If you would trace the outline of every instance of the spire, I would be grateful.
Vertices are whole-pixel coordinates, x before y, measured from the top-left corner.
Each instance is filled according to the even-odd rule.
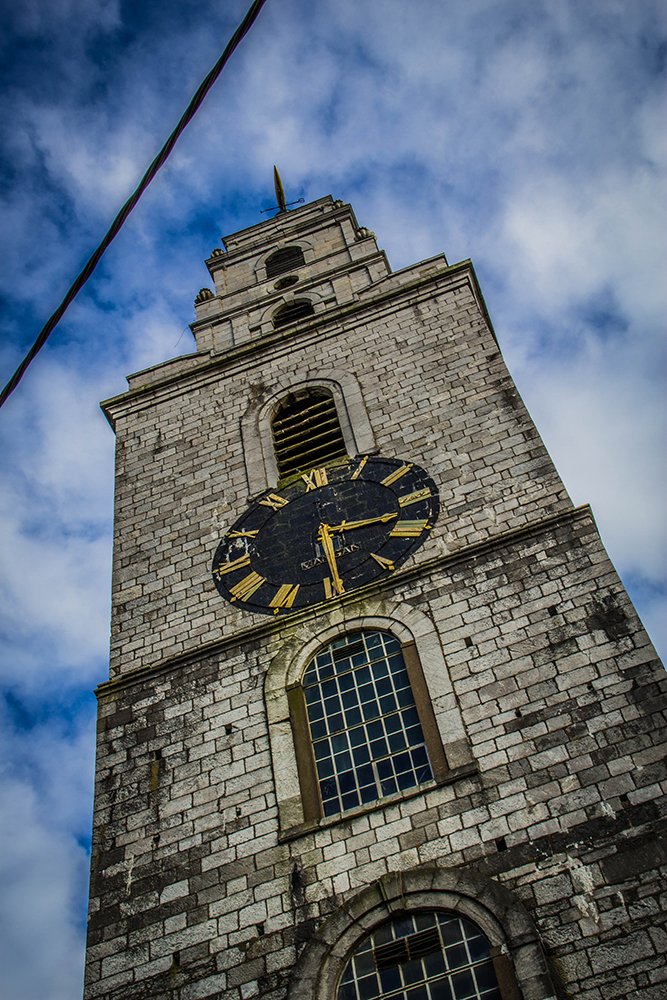
[[[286,202],[284,188],[277,168],[274,164],[274,182],[276,197],[278,204],[279,212],[286,212]]]
[[[278,204],[266,209],[260,209],[260,213],[275,211],[277,208],[279,213],[285,213],[289,206],[304,203],[304,198],[302,197],[290,203],[286,203],[285,191],[278,171],[274,164],[274,184],[276,197]]]

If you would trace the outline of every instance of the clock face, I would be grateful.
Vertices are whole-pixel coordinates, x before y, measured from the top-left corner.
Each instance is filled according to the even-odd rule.
[[[330,600],[390,573],[425,541],[439,514],[439,499],[434,481],[418,466],[395,459],[367,456],[330,467],[310,470],[284,488],[267,494],[249,508],[222,539],[213,559],[213,579],[220,594],[241,609],[257,613],[283,613]]]

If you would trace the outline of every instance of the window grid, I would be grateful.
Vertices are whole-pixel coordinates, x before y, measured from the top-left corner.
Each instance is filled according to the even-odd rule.
[[[306,671],[303,686],[324,814],[328,816],[432,780],[432,773],[420,723],[400,645],[392,635],[379,632],[361,632],[338,639],[317,656]]]
[[[431,912],[405,916],[383,926],[366,941],[351,959],[342,977],[337,1000],[374,1000],[379,997],[394,1000],[502,1000],[490,953],[490,942],[472,922],[446,912]]]

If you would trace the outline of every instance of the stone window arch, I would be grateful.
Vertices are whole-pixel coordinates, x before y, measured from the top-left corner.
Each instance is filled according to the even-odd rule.
[[[299,957],[290,982],[286,1000],[348,1000],[339,991],[344,982],[350,960],[377,934],[397,920],[429,913],[454,917],[472,925],[487,939],[500,1000],[555,1000],[556,993],[536,927],[524,905],[513,892],[494,880],[470,868],[450,869],[435,867],[420,868],[390,873],[350,898],[319,925]]]
[[[374,454],[378,450],[358,380],[352,373],[342,369],[324,369],[295,382],[288,375],[268,388],[263,385],[252,388],[247,409],[241,420],[241,431],[243,450],[250,496],[256,496],[278,484],[280,474],[274,447],[272,424],[274,416],[281,405],[290,395],[295,396],[304,391],[325,390],[332,396],[345,448],[344,454],[352,456],[359,454]]]
[[[312,239],[300,238],[291,240],[285,245],[274,246],[266,250],[256,258],[254,265],[254,271],[257,282],[262,282],[283,275],[288,275],[295,272],[298,266],[299,271],[313,263],[315,259],[315,250]],[[285,270],[274,270],[278,265],[285,266]],[[273,287],[280,284],[280,277]],[[269,261],[273,262],[269,272]]]
[[[278,405],[273,414],[271,425],[275,455],[280,479],[296,471],[321,465],[348,453],[338,417],[335,401],[332,391],[325,387],[307,387],[288,394]]]
[[[288,272],[297,270],[305,265],[305,259],[303,250],[300,246],[290,245],[277,250],[269,256],[266,262],[266,275],[269,279]]]
[[[279,817],[281,839],[289,839],[304,829],[337,822],[351,812],[324,815],[303,686],[306,671],[319,652],[344,635],[364,631],[384,631],[397,640],[409,671],[410,686],[419,708],[418,712],[435,784],[445,784],[476,770],[435,627],[430,618],[420,610],[392,601],[369,598],[355,605],[355,613],[346,618],[343,611],[337,623],[332,624],[329,613],[314,617],[301,624],[291,637],[276,639],[277,647],[266,674],[265,693],[271,752]],[[378,802],[360,803],[359,809],[380,807],[393,799],[390,794]],[[399,797],[420,793],[420,784],[395,793]]]
[[[307,667],[300,684],[288,689],[291,718],[305,821],[335,815],[444,778],[448,769],[414,642],[402,644],[390,630],[345,630],[319,649]]]
[[[277,329],[296,323],[302,319],[315,314],[315,310],[312,302],[308,299],[296,299],[281,305],[273,315],[273,326]]]

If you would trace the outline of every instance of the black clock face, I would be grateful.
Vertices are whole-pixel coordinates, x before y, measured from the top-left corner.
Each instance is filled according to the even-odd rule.
[[[213,579],[220,594],[240,608],[252,612],[280,614],[330,600],[391,572],[425,541],[439,514],[439,499],[434,481],[418,466],[395,459],[365,456],[343,464],[310,470],[288,486],[265,495],[244,513],[220,542],[213,561]]]

